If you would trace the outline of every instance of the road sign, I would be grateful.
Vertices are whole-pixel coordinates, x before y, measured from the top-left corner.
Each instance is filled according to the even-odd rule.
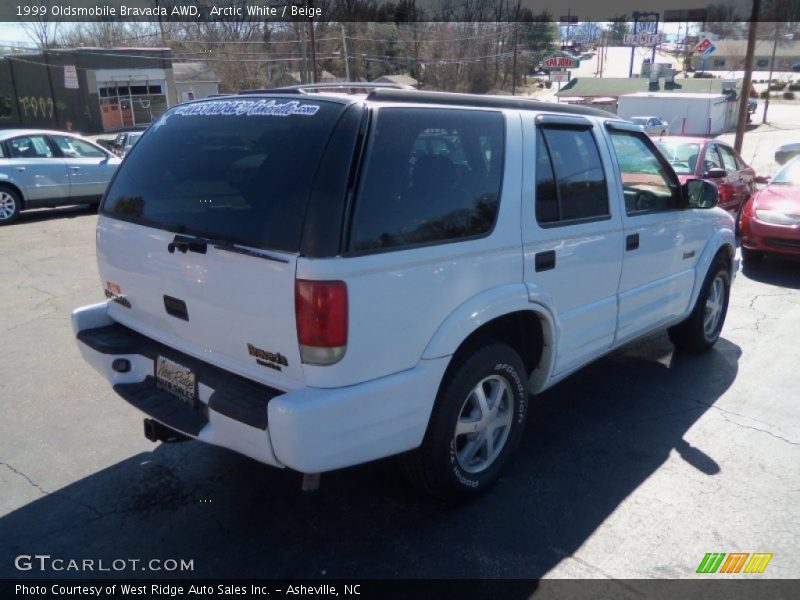
[[[549,73],[550,81],[555,82],[566,82],[570,80],[570,75],[569,71],[563,70],[554,70]]]
[[[542,63],[542,69],[554,69],[577,68],[579,65],[579,60],[568,56],[553,56],[545,59]]]
[[[625,45],[640,46],[651,46],[665,42],[665,34],[661,32],[656,34],[648,33],[624,34],[623,41]]]

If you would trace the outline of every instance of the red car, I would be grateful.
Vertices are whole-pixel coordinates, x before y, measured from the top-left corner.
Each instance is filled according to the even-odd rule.
[[[718,205],[733,214],[737,216],[741,207],[755,192],[756,179],[754,170],[746,164],[730,145],[715,139],[679,136],[662,137],[655,141],[658,148],[671,164],[679,177],[681,184],[691,178],[702,178],[717,185],[719,196]]]
[[[762,189],[744,205],[740,218],[740,226],[742,257],[745,262],[760,260],[765,253],[800,256],[800,155],[784,166],[770,182],[768,186]]]

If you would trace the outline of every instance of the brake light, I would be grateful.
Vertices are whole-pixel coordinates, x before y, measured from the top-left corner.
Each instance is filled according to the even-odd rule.
[[[348,333],[348,301],[346,284],[342,281],[325,281],[297,280],[295,287],[295,299],[296,323],[302,361],[309,364],[328,365],[339,361],[344,355],[346,349]]]

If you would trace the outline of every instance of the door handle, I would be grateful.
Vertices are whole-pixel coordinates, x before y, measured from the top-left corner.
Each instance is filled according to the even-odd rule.
[[[535,255],[535,271],[540,272],[554,269],[556,265],[556,254],[554,249],[549,251],[540,252]]]
[[[626,251],[635,250],[639,248],[639,233],[635,234],[631,234],[626,237]]]
[[[26,167],[22,166],[17,166],[19,167],[15,167],[16,170],[22,172],[26,171]]]
[[[77,171],[75,170],[80,170],[80,166],[69,166],[70,170]]]

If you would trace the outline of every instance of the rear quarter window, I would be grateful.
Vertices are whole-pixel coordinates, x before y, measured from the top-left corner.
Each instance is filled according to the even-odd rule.
[[[504,151],[504,118],[500,112],[451,109],[382,108],[378,112],[354,209],[349,248],[351,252],[361,253],[455,241],[484,235],[490,232],[496,219],[501,191]]]

